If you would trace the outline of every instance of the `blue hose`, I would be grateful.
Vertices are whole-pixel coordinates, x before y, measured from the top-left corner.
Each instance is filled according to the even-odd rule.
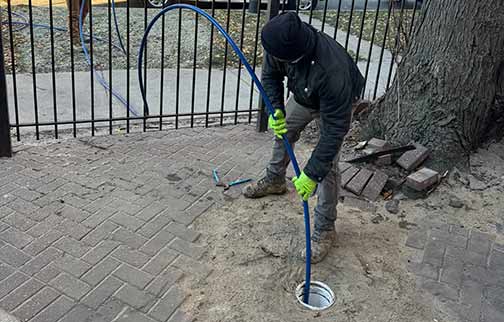
[[[114,20],[115,27],[118,38],[119,44],[124,54],[127,54],[126,50],[123,44],[122,38],[120,33],[116,11],[115,2],[114,0],[111,1],[112,4],[112,8]]]
[[[125,106],[134,116],[138,117],[139,115],[133,108],[132,110],[126,100],[120,94],[113,90],[111,92],[110,88],[101,73],[99,73],[94,67],[93,70],[100,84]],[[89,37],[91,36],[87,33],[83,33],[82,27],[82,17],[84,0],[81,5],[79,19],[79,29],[81,42],[86,60],[86,61],[90,67],[91,65],[89,54],[87,50],[84,45],[84,41],[83,40],[84,36]],[[30,25],[29,20],[25,15],[17,13],[12,11],[11,14],[24,20],[22,21],[13,21],[9,24],[14,25],[21,26],[21,27],[12,31],[18,32],[23,30]],[[118,35],[119,41],[119,46],[113,43],[112,46],[120,50],[125,54],[125,50],[121,38],[119,31],[118,24],[115,12],[115,5],[114,8],[114,18],[116,29]],[[66,28],[51,26],[43,24],[37,24],[33,23],[32,26],[35,28],[50,29],[63,32],[69,31]],[[98,41],[105,42],[108,40],[96,36],[91,37]],[[8,25],[9,21],[5,21],[0,23],[3,25]],[[0,11],[3,10],[1,7]]]
[[[132,108],[124,98],[118,93],[112,89],[110,87],[101,74],[98,73],[94,67],[93,70],[100,84],[115,97],[136,117],[140,116],[139,115],[134,108]],[[84,54],[86,60],[89,66],[92,66],[90,57],[84,41],[83,24],[83,11],[86,0],[82,0],[80,8],[79,17],[79,32],[81,44]],[[120,42],[121,48],[123,50],[122,42]],[[116,30],[118,31],[118,27],[116,23]],[[115,16],[115,10],[114,12],[114,18]],[[116,22],[117,21],[115,17]]]
[[[246,68],[257,87],[264,101],[270,115],[274,115],[274,109],[261,83],[242,52],[231,37],[217,21],[213,17],[203,10],[195,6],[184,4],[173,4],[161,10],[150,22],[145,32],[140,45],[138,57],[138,74],[139,84],[144,104],[144,114],[148,115],[149,112],[142,74],[142,66],[143,54],[147,39],[150,31],[159,18],[169,11],[180,8],[183,9],[188,9],[198,13],[206,18],[209,22],[213,24],[226,39],[240,59]],[[303,298],[303,302],[309,304],[309,295],[311,279],[311,247],[310,224],[308,201],[303,201],[304,218],[305,226],[306,250],[306,262],[305,281]],[[291,160],[296,176],[300,177],[300,170],[293,150],[286,136],[283,134],[283,141],[287,152]]]

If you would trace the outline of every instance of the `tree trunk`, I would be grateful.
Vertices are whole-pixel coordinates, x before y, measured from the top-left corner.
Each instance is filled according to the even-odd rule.
[[[470,152],[479,146],[490,128],[494,128],[498,118],[504,116],[504,107],[498,103],[504,95],[503,81],[504,77],[504,0],[479,1],[475,0],[427,0],[423,5],[410,46],[399,64],[394,82],[384,97],[374,103],[366,123],[368,134],[383,137],[394,142],[404,144],[414,140],[432,149],[432,159],[439,170],[448,168],[465,158]],[[497,132],[504,133],[504,128],[500,127]]]

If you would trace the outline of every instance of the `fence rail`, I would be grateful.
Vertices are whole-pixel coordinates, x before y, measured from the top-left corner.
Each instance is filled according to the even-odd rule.
[[[2,28],[4,70],[0,70],[6,81],[8,105],[0,99],[0,111],[3,118],[11,117],[7,123],[15,140],[68,136],[110,134],[116,131],[146,131],[170,128],[252,123],[262,111],[257,91],[236,55],[230,50],[224,38],[217,34],[214,27],[193,13],[179,10],[166,15],[154,29],[145,51],[143,71],[150,109],[148,116],[145,112],[136,77],[138,46],[149,21],[163,7],[169,5],[169,1],[141,0],[96,0],[90,5],[79,0],[71,0],[68,7],[61,0],[0,0],[0,16]],[[257,1],[215,0],[193,0],[192,4],[204,8],[219,21],[237,42],[258,74],[261,72],[262,50],[260,43],[260,30],[270,16],[290,9],[296,11],[302,19],[339,41],[353,56],[366,80],[366,88],[363,98],[372,100],[384,93],[393,79],[396,65],[411,36],[416,15],[421,6],[421,1],[399,0],[296,0],[270,0],[267,7],[257,5]],[[78,27],[79,15],[83,24],[82,35]],[[0,136],[0,145],[6,144]]]

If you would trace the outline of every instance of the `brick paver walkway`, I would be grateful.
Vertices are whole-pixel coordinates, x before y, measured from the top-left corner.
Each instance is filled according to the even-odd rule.
[[[259,175],[270,152],[271,135],[254,134],[252,127],[239,126],[225,128],[185,130],[77,139],[45,144],[17,146],[14,158],[0,160],[0,307],[14,315],[21,321],[39,322],[128,321],[132,322],[189,321],[194,319],[179,309],[187,295],[177,284],[183,279],[205,279],[212,269],[198,261],[205,249],[198,242],[199,233],[190,228],[191,223],[208,209],[238,195],[239,188],[232,189],[225,195],[215,189],[211,176],[212,169],[218,167],[221,175],[226,180]]]
[[[406,246],[417,250],[416,259],[409,262],[410,270],[417,275],[417,285],[433,295],[433,308],[436,315],[442,317],[448,317],[450,321],[473,322],[504,322],[504,245],[495,242],[493,236],[473,230],[469,230],[456,225],[440,224],[423,224],[421,228],[411,231],[406,242]],[[439,321],[446,321],[440,317]]]

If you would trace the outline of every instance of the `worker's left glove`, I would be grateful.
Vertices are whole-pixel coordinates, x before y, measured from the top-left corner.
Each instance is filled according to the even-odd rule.
[[[295,176],[292,180],[296,189],[296,190],[305,202],[306,201],[311,197],[315,190],[317,186],[317,182],[313,180],[309,177],[303,171],[300,176],[299,178]]]
[[[281,139],[283,134],[287,133],[286,123],[284,114],[281,109],[276,109],[274,114],[274,118],[270,114],[268,124],[269,122],[269,127],[273,130],[276,136]]]

